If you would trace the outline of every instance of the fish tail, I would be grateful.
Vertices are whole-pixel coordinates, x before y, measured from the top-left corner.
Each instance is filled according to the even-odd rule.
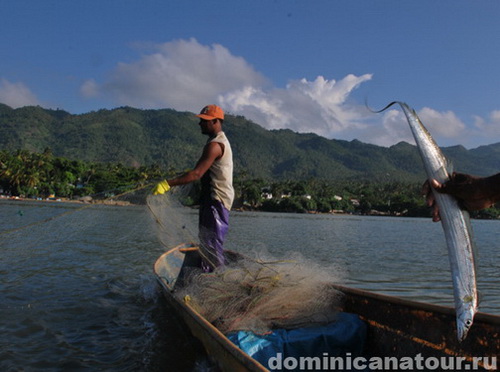
[[[387,105],[383,108],[379,110],[374,110],[369,107],[367,102],[365,100],[365,105],[369,111],[371,111],[373,113],[380,113],[386,110],[390,107],[396,104],[402,104],[402,102],[397,101],[393,101]]]

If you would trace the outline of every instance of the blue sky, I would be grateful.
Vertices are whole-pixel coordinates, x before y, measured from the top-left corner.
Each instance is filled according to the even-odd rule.
[[[328,138],[362,141],[387,147],[401,141],[412,142],[410,131],[401,111],[396,109],[375,115],[366,109],[365,103],[378,110],[393,100],[404,101],[417,110],[421,119],[441,146],[463,145],[469,148],[500,142],[500,3],[496,1],[432,0],[411,1],[333,0],[221,0],[217,1],[119,0],[0,0],[0,40],[2,47],[0,62],[0,102],[16,108],[26,105],[39,105],[46,108],[59,108],[74,114],[127,105],[140,108],[171,108],[181,111],[197,112],[207,103],[217,103],[230,113],[244,116],[268,129],[287,128],[300,132],[313,132]]]

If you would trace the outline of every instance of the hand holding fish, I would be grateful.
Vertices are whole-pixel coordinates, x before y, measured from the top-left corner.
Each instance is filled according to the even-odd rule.
[[[426,196],[427,204],[433,208],[432,215],[434,222],[440,221],[439,210],[434,198],[431,187],[441,193],[449,194],[455,197],[461,204],[464,208],[470,211],[483,209],[490,207],[500,200],[500,173],[489,177],[478,177],[466,174],[458,173],[453,173],[447,182],[441,183],[434,179],[425,182],[421,192]]]

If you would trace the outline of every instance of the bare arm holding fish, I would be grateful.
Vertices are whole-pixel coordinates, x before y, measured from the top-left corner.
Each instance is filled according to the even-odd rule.
[[[434,179],[425,182],[423,189],[423,194],[426,195],[428,205],[433,207],[432,216],[435,222],[440,221],[439,210],[434,198],[431,187],[441,193],[449,194],[455,197],[468,211],[478,210],[491,207],[500,200],[500,173],[487,177],[478,177],[466,174],[458,173],[453,173],[448,182],[441,183]]]

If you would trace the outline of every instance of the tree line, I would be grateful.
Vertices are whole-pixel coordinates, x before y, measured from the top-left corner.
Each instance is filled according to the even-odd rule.
[[[297,180],[280,180],[254,179],[243,172],[235,174],[234,182],[236,197],[234,208],[278,212],[309,213],[324,213],[339,212],[357,214],[368,214],[420,217],[429,216],[430,212],[421,193],[421,183],[398,181],[337,180],[313,178]],[[26,150],[0,151],[0,194],[30,198],[58,197],[72,199],[90,196],[95,199],[104,199],[136,190],[142,190],[143,197],[158,180],[171,177],[177,173],[174,169],[166,170],[158,165],[136,167],[126,166],[120,163],[111,163],[89,162],[54,156],[48,147],[41,153],[31,152]],[[491,208],[486,210],[474,213],[473,217],[482,218],[500,218],[500,208]],[[188,205],[196,205],[199,188],[196,184],[183,202]]]
[[[206,139],[200,132],[194,113],[176,111],[171,109],[143,110],[130,107],[121,107],[110,110],[105,109],[77,115],[60,110],[53,110],[30,106],[14,109],[0,103],[0,149],[11,151],[22,149],[43,153],[45,148],[50,148],[55,156],[81,160],[87,162],[120,163],[126,166],[138,167],[144,165],[157,164],[166,169],[172,168],[181,170],[192,166],[193,159],[197,159]],[[403,142],[387,147],[364,143],[357,140],[348,141],[325,138],[312,133],[297,133],[288,129],[268,130],[242,116],[227,114],[224,123],[224,130],[230,141],[233,151],[235,172],[245,171],[251,177],[272,180],[322,178],[331,180],[350,179],[358,180],[364,178],[388,182],[397,181],[418,182],[425,177],[423,165],[416,146]],[[462,146],[442,147],[443,153],[456,167],[454,171],[486,176],[497,172],[500,159],[500,143],[468,150]]]

